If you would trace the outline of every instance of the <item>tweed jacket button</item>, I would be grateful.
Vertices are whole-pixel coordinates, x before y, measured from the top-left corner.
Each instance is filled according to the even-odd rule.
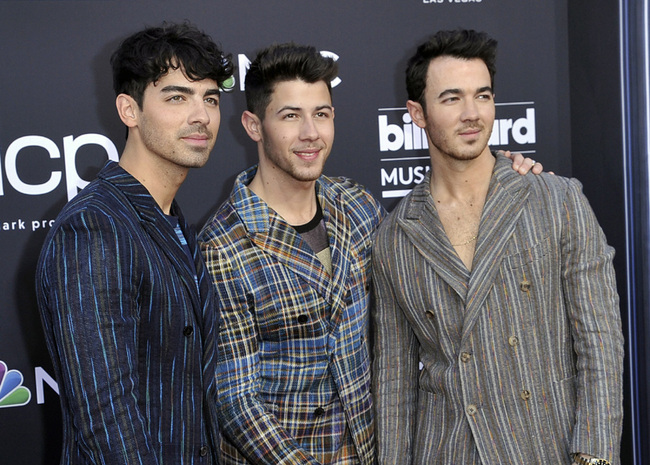
[[[526,292],[528,292],[529,291],[531,287],[531,283],[528,280],[524,279],[524,280],[520,282],[520,287],[521,291]]]
[[[309,319],[307,315],[303,314],[300,314],[297,319],[298,323],[303,324],[307,323]]]
[[[523,400],[527,400],[530,399],[531,395],[530,391],[525,389],[521,391],[521,397]]]
[[[513,347],[517,346],[519,342],[518,337],[516,336],[510,336],[508,340],[509,345],[510,345]]]
[[[199,453],[201,457],[205,457],[208,454],[209,450],[207,446],[204,445],[200,447]]]
[[[193,332],[194,331],[192,326],[186,326],[183,330],[183,334],[187,337],[191,336]]]
[[[466,408],[466,412],[468,415],[473,416],[477,413],[478,409],[477,408],[474,404],[469,404]]]
[[[323,408],[319,407],[314,410],[314,416],[318,417],[323,415],[325,412],[325,410]]]
[[[460,360],[464,363],[465,363],[469,362],[471,358],[471,354],[467,352],[462,352],[461,355]]]
[[[425,313],[427,318],[432,320],[435,319],[435,315],[432,310],[427,310]]]

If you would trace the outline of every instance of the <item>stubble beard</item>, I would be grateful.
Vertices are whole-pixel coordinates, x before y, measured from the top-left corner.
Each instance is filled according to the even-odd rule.
[[[264,152],[269,162],[294,180],[301,182],[312,182],[317,180],[322,174],[326,157],[320,156],[312,162],[307,163],[308,166],[300,166],[303,161],[295,155],[292,155],[296,158],[286,158],[276,152],[270,143],[264,142]]]
[[[486,147],[489,139],[486,127],[482,124],[465,125],[463,128],[453,133],[452,137],[448,137],[444,131],[440,131],[430,127],[430,143],[445,157],[457,161],[470,161],[476,159],[482,154]],[[459,134],[468,129],[482,129],[481,137],[473,142],[465,143],[458,140]]]
[[[184,129],[173,135],[149,128],[147,125],[143,125],[141,136],[144,144],[150,152],[157,154],[160,158],[173,163],[180,167],[187,168],[199,168],[204,166],[207,162],[215,142],[214,134],[205,126],[195,126]],[[205,134],[208,138],[208,145],[204,147],[193,146],[184,142],[182,138],[195,133]]]

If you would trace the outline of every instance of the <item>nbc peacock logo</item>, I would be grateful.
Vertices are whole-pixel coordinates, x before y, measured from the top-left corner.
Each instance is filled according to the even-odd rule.
[[[25,405],[31,400],[31,394],[30,390],[22,385],[24,380],[22,373],[14,369],[8,370],[7,366],[4,362],[0,360],[0,408],[13,407],[17,407]]]

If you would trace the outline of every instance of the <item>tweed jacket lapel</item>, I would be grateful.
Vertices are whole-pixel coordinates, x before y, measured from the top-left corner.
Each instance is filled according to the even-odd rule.
[[[410,195],[404,217],[397,222],[418,251],[436,272],[458,295],[464,302],[466,298],[469,278],[469,272],[460,259],[448,239],[431,198],[429,184],[430,186],[428,175],[423,182],[414,189]]]
[[[429,177],[414,189],[410,196],[404,217],[398,222],[414,246],[436,272],[458,295],[464,303],[465,309],[463,337],[470,333],[480,313],[481,307],[491,288],[495,275],[498,271],[503,259],[508,241],[514,232],[516,224],[528,195],[528,183],[512,169],[510,160],[502,156],[497,156],[497,161],[490,184],[486,201],[482,214],[474,260],[474,267],[471,274],[467,269],[458,256],[447,237],[429,193]]]
[[[463,338],[468,336],[477,320],[483,304],[493,285],[495,279],[507,250],[507,245],[516,228],[517,223],[529,194],[529,185],[521,175],[511,169],[511,161],[503,156],[497,156],[497,161],[490,184],[480,223],[479,232],[467,294],[465,320],[463,331]]]
[[[143,185],[116,163],[111,163],[100,173],[101,177],[118,188],[124,194],[139,216],[143,228],[160,247],[161,251],[167,256],[183,282],[189,291],[195,312],[202,312],[202,306],[199,301],[198,291],[194,278],[194,271],[189,268],[185,258],[185,252],[178,240],[175,231],[151,195]],[[185,221],[175,200],[172,205],[172,212],[178,215],[180,226],[186,234]],[[199,321],[203,320],[203,314],[196,314]]]

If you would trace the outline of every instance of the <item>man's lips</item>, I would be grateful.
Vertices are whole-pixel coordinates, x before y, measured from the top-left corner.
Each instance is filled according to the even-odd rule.
[[[310,160],[318,157],[319,154],[321,150],[321,148],[307,148],[305,149],[299,149],[293,150],[294,154],[303,159],[307,159]]]
[[[460,131],[459,130],[459,135],[463,138],[472,140],[476,139],[480,136],[482,132],[482,128],[467,128]]]
[[[191,134],[187,136],[182,137],[183,140],[193,145],[207,145],[208,142],[210,138],[207,134],[201,134],[203,133],[199,134]]]
[[[460,131],[460,135],[470,135],[470,136],[481,132],[483,130],[480,128],[467,128]]]

